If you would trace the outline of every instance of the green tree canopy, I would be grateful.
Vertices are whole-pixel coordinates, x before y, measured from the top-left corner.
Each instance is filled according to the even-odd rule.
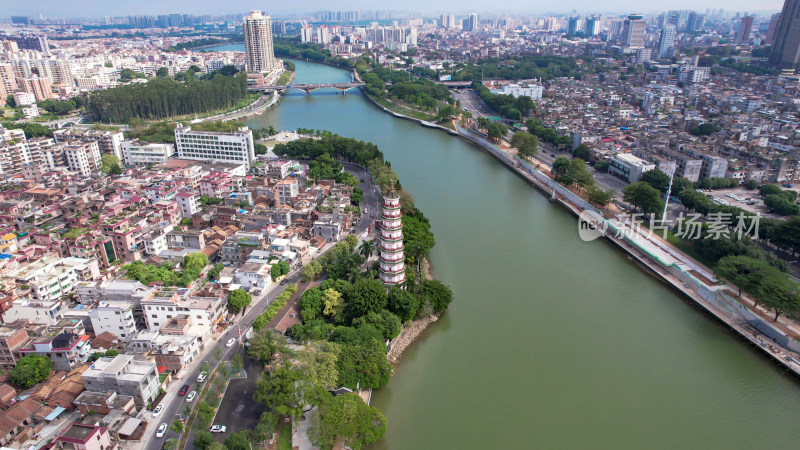
[[[413,319],[415,316],[419,307],[419,301],[417,297],[408,291],[397,287],[392,287],[389,292],[388,297],[388,309],[397,316],[403,323]]]
[[[312,414],[311,423],[308,434],[311,441],[314,446],[323,450],[332,449],[338,437],[341,437],[350,448],[361,448],[380,439],[385,434],[387,421],[379,410],[366,404],[361,398],[354,394],[345,394],[340,396],[326,396],[326,398]]]
[[[669,185],[669,176],[660,170],[656,169],[652,169],[643,173],[640,181],[647,183],[654,188],[662,192],[666,192]]]
[[[9,371],[8,375],[10,383],[23,388],[28,388],[33,386],[42,381],[46,380],[49,376],[53,367],[53,362],[50,358],[36,354],[31,354],[23,357],[18,360],[15,368]]]
[[[664,206],[664,204],[660,197],[660,192],[645,182],[641,181],[629,185],[623,188],[623,197],[624,201],[629,203],[638,209],[647,214],[651,213],[660,216]]]
[[[231,292],[229,299],[229,304],[233,311],[237,312],[245,308],[250,304],[252,299],[251,295],[247,292],[240,288]]]
[[[538,138],[525,131],[520,131],[513,134],[511,141],[511,145],[518,150],[520,155],[526,157],[530,157],[535,156],[538,151]]]
[[[350,316],[355,318],[365,315],[370,312],[378,312],[386,307],[387,297],[384,286],[379,280],[373,279],[359,279],[354,285],[347,298],[347,305],[350,311]]]
[[[251,358],[259,360],[263,364],[269,364],[277,354],[286,351],[287,345],[285,337],[281,334],[273,330],[266,328],[262,328],[253,334],[249,340],[248,354]]]

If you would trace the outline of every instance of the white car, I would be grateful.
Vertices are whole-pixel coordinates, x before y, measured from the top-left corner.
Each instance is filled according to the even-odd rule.
[[[210,432],[215,433],[225,433],[227,429],[226,426],[222,425],[214,425],[210,428]]]
[[[226,344],[226,347],[229,348],[233,346],[235,344],[236,340],[235,338],[232,338],[228,340]]]
[[[198,382],[196,383],[201,383],[205,381],[206,377],[207,376],[205,372],[201,372],[198,376],[196,381]]]
[[[160,413],[163,409],[163,405],[158,405],[152,412],[152,417],[157,418]]]
[[[194,399],[196,396],[196,391],[192,391],[187,395],[186,400],[187,403],[191,403]]]
[[[165,434],[168,426],[166,423],[162,423],[158,428],[156,432],[156,436],[157,438],[161,438],[164,437]]]

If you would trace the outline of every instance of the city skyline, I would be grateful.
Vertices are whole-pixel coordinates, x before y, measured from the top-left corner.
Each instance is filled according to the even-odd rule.
[[[235,14],[261,8],[268,14],[306,13],[327,10],[350,9],[379,10],[400,10],[394,5],[377,5],[371,2],[350,2],[346,8],[317,0],[304,2],[300,5],[264,9],[268,5],[250,1],[235,0],[222,3],[181,0],[166,2],[153,0],[113,3],[97,0],[80,0],[67,4],[54,0],[41,0],[33,7],[28,4],[14,4],[3,8],[3,16],[18,15],[56,17],[95,17],[105,15],[184,13],[195,14]],[[487,11],[485,3],[475,1],[469,2],[437,2],[434,7],[428,2],[413,0],[402,3],[402,12],[420,12],[433,15],[444,12],[465,15],[471,12],[497,15],[508,14],[567,14],[577,11],[581,13],[619,13],[636,12],[646,14],[662,11],[652,7],[641,9],[641,3],[632,0],[606,1],[573,0],[556,9],[550,4],[532,5],[521,0],[510,0],[501,7]],[[737,12],[763,13],[780,11],[783,5],[782,0],[769,0],[756,3],[740,0],[723,1],[719,0],[696,1],[678,0],[663,9],[691,9],[702,11],[708,8]]]

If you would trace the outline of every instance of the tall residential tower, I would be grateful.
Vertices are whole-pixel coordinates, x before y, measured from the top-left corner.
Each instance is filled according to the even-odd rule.
[[[252,11],[249,16],[243,18],[244,35],[246,47],[246,59],[245,63],[247,72],[267,73],[273,71],[276,67],[276,62],[273,49],[272,28],[271,17],[263,15],[261,11]]]
[[[786,0],[780,16],[775,34],[775,40],[770,58],[770,63],[775,66],[784,69],[796,69],[800,60],[800,0]]]

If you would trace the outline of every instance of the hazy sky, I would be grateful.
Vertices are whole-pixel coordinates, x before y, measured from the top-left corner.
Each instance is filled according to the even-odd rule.
[[[723,8],[727,11],[759,11],[780,10],[784,0],[674,0],[658,4],[634,0],[569,0],[556,2],[523,0],[507,0],[500,2],[487,2],[483,0],[410,0],[386,2],[363,0],[351,0],[344,2],[325,0],[302,0],[289,2],[240,0],[8,0],[0,0],[0,16],[25,15],[36,17],[40,14],[46,17],[94,17],[108,15],[183,13],[192,14],[221,14],[242,12],[253,9],[261,9],[273,14],[334,9],[378,9],[414,11],[429,13],[451,11],[456,14],[472,10],[495,14],[569,13],[574,10],[584,13],[595,12],[622,12],[636,11],[645,13],[669,9],[694,9],[702,12],[707,8]]]

